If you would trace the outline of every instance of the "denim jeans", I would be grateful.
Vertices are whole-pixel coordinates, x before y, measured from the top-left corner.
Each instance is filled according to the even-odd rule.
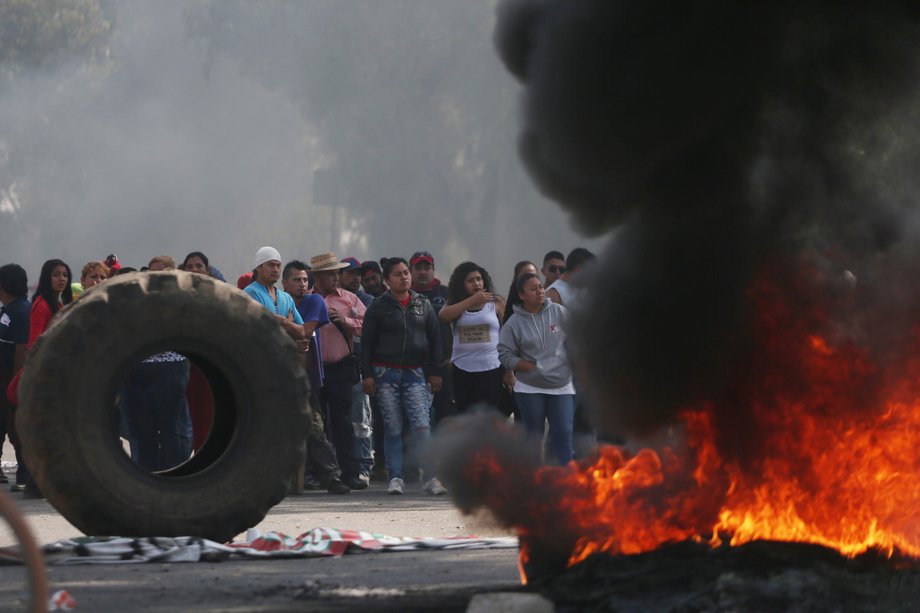
[[[527,433],[538,437],[542,441],[545,420],[549,422],[550,447],[558,463],[563,466],[573,459],[573,443],[574,395],[556,395],[537,393],[521,393],[515,392],[514,397]]]
[[[389,478],[403,478],[403,428],[404,418],[408,420],[412,435],[410,452],[417,453],[418,448],[430,438],[430,411],[431,397],[422,368],[393,368],[374,366],[374,372],[377,391],[376,395],[384,423],[384,441],[387,469]],[[421,466],[427,478],[432,478],[434,474],[429,467]]]
[[[360,381],[352,387],[352,411],[351,416],[356,442],[355,452],[357,456],[361,474],[367,475],[371,473],[374,463],[372,449],[372,438],[373,430],[371,424],[371,409],[368,397],[363,390],[363,383]]]
[[[130,374],[120,396],[119,409],[123,431],[130,444],[131,458],[141,467],[151,471],[165,470],[179,465],[189,458],[191,451],[191,423],[185,394],[189,379],[190,366],[188,360],[177,362],[140,363]]]

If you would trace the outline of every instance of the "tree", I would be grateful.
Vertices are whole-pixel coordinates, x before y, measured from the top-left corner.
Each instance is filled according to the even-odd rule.
[[[393,238],[416,245],[490,261],[497,259],[496,247],[507,237],[498,234],[500,204],[515,204],[524,211],[546,205],[527,183],[515,155],[516,87],[495,57],[491,42],[495,4],[493,0],[447,1],[416,0],[337,2],[260,2],[201,0],[186,13],[190,34],[202,40],[213,57],[232,57],[264,83],[289,95],[319,132],[340,188],[337,202],[323,202],[344,208],[351,223],[367,236],[375,251],[393,244]],[[536,234],[553,235],[559,228],[546,227]],[[537,213],[532,221],[539,227],[541,216]]]
[[[99,0],[1,0],[0,5],[0,73],[8,78],[25,68],[47,67],[79,57],[87,58],[102,52],[112,23]]]

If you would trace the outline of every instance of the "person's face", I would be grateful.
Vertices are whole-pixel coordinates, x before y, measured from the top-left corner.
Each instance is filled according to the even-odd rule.
[[[257,268],[258,278],[259,282],[265,285],[272,285],[276,283],[280,277],[282,266],[280,260],[271,260],[262,264]]]
[[[479,271],[472,271],[464,278],[464,288],[468,297],[484,290],[484,281]]]
[[[354,269],[352,270],[343,270],[341,273],[341,286],[348,291],[355,292],[360,288],[362,272],[361,269]]]
[[[364,275],[361,282],[366,292],[373,295],[378,295],[382,289],[382,278],[380,274],[372,271]]]
[[[60,293],[64,291],[68,284],[69,280],[66,267],[61,266],[55,266],[52,271],[51,276],[51,287],[54,292]]]
[[[389,274],[387,278],[387,282],[392,291],[400,294],[408,291],[412,283],[412,276],[407,266],[402,263],[398,263],[390,269]]]
[[[148,271],[162,271],[166,270],[166,263],[159,261],[153,263],[148,267]]]
[[[331,271],[324,271],[314,272],[315,288],[319,293],[324,295],[335,291],[340,285],[340,275],[338,270]]]
[[[432,264],[426,261],[419,261],[413,266],[411,276],[412,282],[419,287],[426,288],[432,284],[434,279],[434,268]]]
[[[300,301],[306,293],[309,284],[307,271],[294,269],[291,273],[288,279],[282,280],[283,289],[292,296],[295,300]]]
[[[545,299],[545,294],[544,287],[537,276],[528,280],[520,292],[519,295],[525,307],[531,310],[536,310],[542,305]]]
[[[557,258],[553,258],[545,261],[542,272],[545,280],[545,285],[547,286],[556,281],[566,270],[564,261]]]
[[[188,272],[206,275],[210,274],[208,267],[200,257],[196,256],[192,256],[186,261],[184,270]]]
[[[81,284],[84,289],[87,289],[100,283],[108,277],[101,269],[96,268],[93,269],[85,275],[81,277]]]

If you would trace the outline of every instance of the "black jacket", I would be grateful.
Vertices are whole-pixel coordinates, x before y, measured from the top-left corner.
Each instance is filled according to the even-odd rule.
[[[422,366],[427,376],[441,376],[442,349],[436,313],[431,303],[423,296],[410,289],[410,302],[404,309],[388,291],[375,299],[365,312],[361,338],[361,356],[362,372],[367,376],[373,372],[372,363],[379,363],[397,366]]]

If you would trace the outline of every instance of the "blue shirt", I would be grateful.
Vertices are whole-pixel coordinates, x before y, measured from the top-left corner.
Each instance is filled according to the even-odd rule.
[[[319,294],[306,294],[300,304],[296,307],[305,322],[317,322],[317,329],[330,322],[326,305],[324,299]],[[324,374],[322,360],[320,359],[322,348],[319,334],[314,331],[311,341],[311,347],[307,354],[306,368],[311,388],[317,390],[323,386]]]
[[[243,290],[245,292],[271,312],[282,316],[286,318],[289,314],[293,314],[293,319],[294,323],[302,325],[304,323],[299,312],[295,307],[293,299],[289,294],[280,289],[276,289],[277,305],[272,299],[266,287],[257,282],[253,282]]]
[[[370,305],[370,303],[374,300],[373,296],[364,291],[359,287],[355,293],[359,299],[366,307]]]
[[[317,329],[330,322],[327,308],[325,302],[321,296],[317,294],[306,294],[300,304],[296,306],[297,311],[299,312],[304,322],[317,322]]]

